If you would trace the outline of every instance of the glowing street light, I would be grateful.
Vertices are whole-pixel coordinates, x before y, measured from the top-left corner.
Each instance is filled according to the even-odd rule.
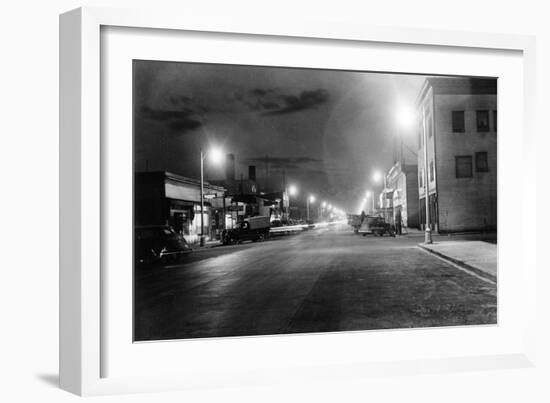
[[[368,209],[368,199],[372,197],[372,213],[374,213],[375,209],[374,193],[370,191],[366,191],[366,196],[365,203]]]
[[[296,185],[291,184],[290,186],[289,184],[288,191],[290,196],[296,196],[298,194],[298,190],[296,186]]]
[[[383,202],[382,200],[383,205],[384,219],[386,219],[387,212],[386,207],[386,187],[387,189],[386,180],[386,175],[383,174],[379,171],[375,171],[372,177],[374,181],[378,183],[383,182]],[[373,200],[374,202],[374,198],[373,196]]]
[[[363,212],[365,208],[367,201],[367,199],[365,198],[363,199],[362,199],[359,205],[358,210],[359,213]]]
[[[306,220],[308,221],[310,220],[309,207],[310,203],[314,203],[316,199],[315,200],[315,196],[311,195],[307,198],[306,203]]]
[[[213,148],[204,153],[202,149],[200,151],[200,197],[201,207],[200,211],[201,215],[201,225],[200,242],[200,246],[204,246],[205,241],[204,230],[204,161],[207,156],[210,156],[211,161],[216,164],[220,163],[223,159],[223,153],[221,149],[217,148]]]
[[[421,114],[422,122],[423,151],[424,159],[424,187],[426,220],[425,227],[425,243],[430,244],[432,243],[432,237],[430,223],[429,194],[429,190],[428,171],[429,167],[428,160],[428,143],[427,145],[428,138],[426,124],[426,111],[423,105]],[[401,105],[397,110],[396,120],[401,127],[409,129],[413,127],[418,116],[412,108],[404,105]]]
[[[414,125],[416,118],[416,114],[412,107],[405,105],[400,105],[397,110],[397,114],[396,116],[397,122],[401,128],[410,129]]]
[[[223,151],[219,148],[211,148],[208,153],[209,159],[212,163],[216,164],[220,164],[223,160],[224,159],[224,155]]]

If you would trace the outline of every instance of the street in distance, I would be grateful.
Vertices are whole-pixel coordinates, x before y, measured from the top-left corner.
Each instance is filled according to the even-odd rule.
[[[370,72],[133,60],[133,137],[134,341],[329,332],[451,326],[490,325],[497,324],[497,78],[374,73]]]

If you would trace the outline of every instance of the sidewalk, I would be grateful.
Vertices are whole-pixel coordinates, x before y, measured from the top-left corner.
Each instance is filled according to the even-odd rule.
[[[218,246],[222,245],[221,241],[217,239],[215,239],[211,240],[205,241],[204,247],[206,248]],[[198,247],[200,248],[200,246],[198,243],[197,246]]]
[[[493,281],[497,282],[497,245],[481,241],[443,241],[430,244],[421,243],[417,245],[428,252],[438,256],[443,259],[453,263],[480,276]]]

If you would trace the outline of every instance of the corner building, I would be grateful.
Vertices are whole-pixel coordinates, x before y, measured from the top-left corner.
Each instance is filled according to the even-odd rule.
[[[428,181],[428,200],[430,211],[430,223],[432,230],[442,233],[477,231],[495,231],[497,226],[497,79],[440,77],[426,79],[417,101],[418,117],[418,175],[420,224],[425,229],[426,181]],[[424,130],[426,130],[428,158],[428,172],[425,172],[424,153]]]

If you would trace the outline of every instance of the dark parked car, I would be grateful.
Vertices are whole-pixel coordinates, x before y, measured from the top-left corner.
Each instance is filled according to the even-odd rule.
[[[153,263],[157,262],[166,263],[172,261],[177,261],[184,256],[190,253],[192,249],[183,237],[183,236],[177,233],[169,226],[157,225],[149,226],[137,226],[135,229],[135,237],[134,241],[135,245],[135,259],[137,263]]]

